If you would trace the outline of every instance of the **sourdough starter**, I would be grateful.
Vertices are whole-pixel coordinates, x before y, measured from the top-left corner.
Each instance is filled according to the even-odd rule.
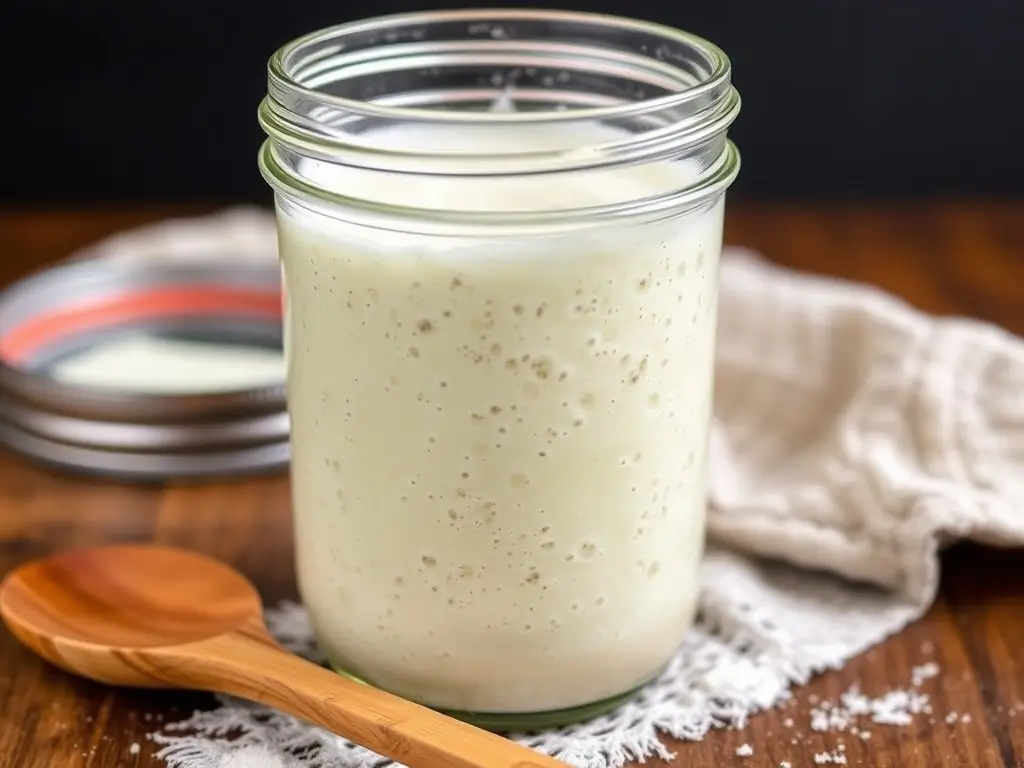
[[[279,209],[280,244],[286,289],[286,340],[293,453],[292,467],[300,589],[322,647],[336,666],[403,696],[438,707],[481,712],[537,712],[577,706],[624,693],[660,672],[693,620],[704,532],[706,463],[723,200],[674,218],[543,237],[441,238],[366,229],[286,204]],[[579,174],[478,180],[396,177],[308,164],[305,172],[351,195],[431,208],[526,210],[620,202],[682,187],[690,176],[685,166],[608,169]],[[421,126],[381,133],[381,142],[407,146],[448,142],[454,147],[570,146],[580,141],[579,130],[506,128],[500,137],[434,133]],[[615,136],[595,127],[595,138]]]

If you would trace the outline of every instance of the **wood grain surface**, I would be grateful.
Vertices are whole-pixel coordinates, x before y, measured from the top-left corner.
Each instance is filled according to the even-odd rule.
[[[788,705],[755,717],[741,730],[712,732],[701,742],[675,744],[677,768],[736,766],[814,768],[816,755],[842,749],[848,765],[903,768],[1024,766],[1024,577],[1024,554],[963,546],[946,553],[941,597],[925,618],[838,671],[824,674],[797,690]],[[796,205],[734,206],[727,218],[727,242],[750,246],[788,266],[875,283],[932,313],[974,315],[1024,335],[1024,203],[950,203],[922,205]],[[281,477],[224,485],[139,488],[60,475],[0,453],[0,575],[28,559],[75,545],[149,540],[192,548],[232,563],[246,574],[270,603],[295,594],[287,480]],[[211,702],[207,695],[116,690],[63,675],[25,651],[6,631],[0,631],[0,765],[4,768],[146,768],[159,765],[146,734]],[[199,212],[199,208],[126,209],[75,211],[6,210],[0,214],[0,284],[110,232],[174,214]],[[811,729],[808,714],[818,700],[834,699],[854,683],[873,696],[910,682],[914,665],[937,663],[942,673],[922,684],[933,709],[906,727],[872,726],[870,740]],[[736,756],[737,747],[750,744],[752,756]]]

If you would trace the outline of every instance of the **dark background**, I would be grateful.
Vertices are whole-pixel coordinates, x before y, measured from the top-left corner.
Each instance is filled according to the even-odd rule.
[[[712,39],[729,53],[745,108],[732,133],[744,155],[744,167],[734,193],[743,197],[788,199],[1024,196],[1024,0],[593,0],[588,3],[565,1],[532,4],[625,14],[673,24]],[[382,13],[459,5],[393,0],[342,3],[337,0],[147,0],[91,1],[0,0],[3,78],[0,82],[0,137],[3,149],[0,200],[56,204],[103,201],[269,201],[269,194],[256,171],[255,156],[261,136],[254,113],[265,88],[265,62],[272,50],[292,37],[334,23]]]

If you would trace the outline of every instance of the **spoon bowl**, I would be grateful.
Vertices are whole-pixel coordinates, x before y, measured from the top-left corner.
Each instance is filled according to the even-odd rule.
[[[238,572],[210,558],[181,549],[129,546],[73,550],[27,564],[10,575],[0,589],[0,612],[12,633],[26,645],[52,663],[68,671],[108,684],[153,688],[153,681],[131,665],[109,663],[109,653],[185,644],[212,638],[230,631],[249,621],[260,621],[261,603],[255,588]]]
[[[0,587],[0,614],[13,635],[36,653],[62,669],[110,685],[193,688],[230,694],[274,706],[413,768],[565,768],[562,763],[503,738],[366,685],[357,683],[289,653],[274,642],[263,625],[261,602],[253,585],[229,566],[196,553],[165,547],[129,545],[67,551],[23,566],[7,576]]]

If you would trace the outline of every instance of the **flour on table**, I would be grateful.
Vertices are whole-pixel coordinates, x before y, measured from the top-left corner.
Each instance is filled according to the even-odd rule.
[[[814,755],[814,760],[816,764],[820,765],[835,764],[844,765],[848,762],[846,756],[839,751],[834,751],[832,752],[822,752]]]
[[[933,712],[929,696],[919,690],[923,683],[939,674],[939,667],[932,662],[912,669],[910,687],[890,690],[876,697],[866,696],[857,685],[851,686],[835,701],[815,701],[810,711],[810,729],[817,732],[840,733],[848,732],[869,739],[861,728],[866,722],[878,725],[909,726],[919,714],[929,715]]]

